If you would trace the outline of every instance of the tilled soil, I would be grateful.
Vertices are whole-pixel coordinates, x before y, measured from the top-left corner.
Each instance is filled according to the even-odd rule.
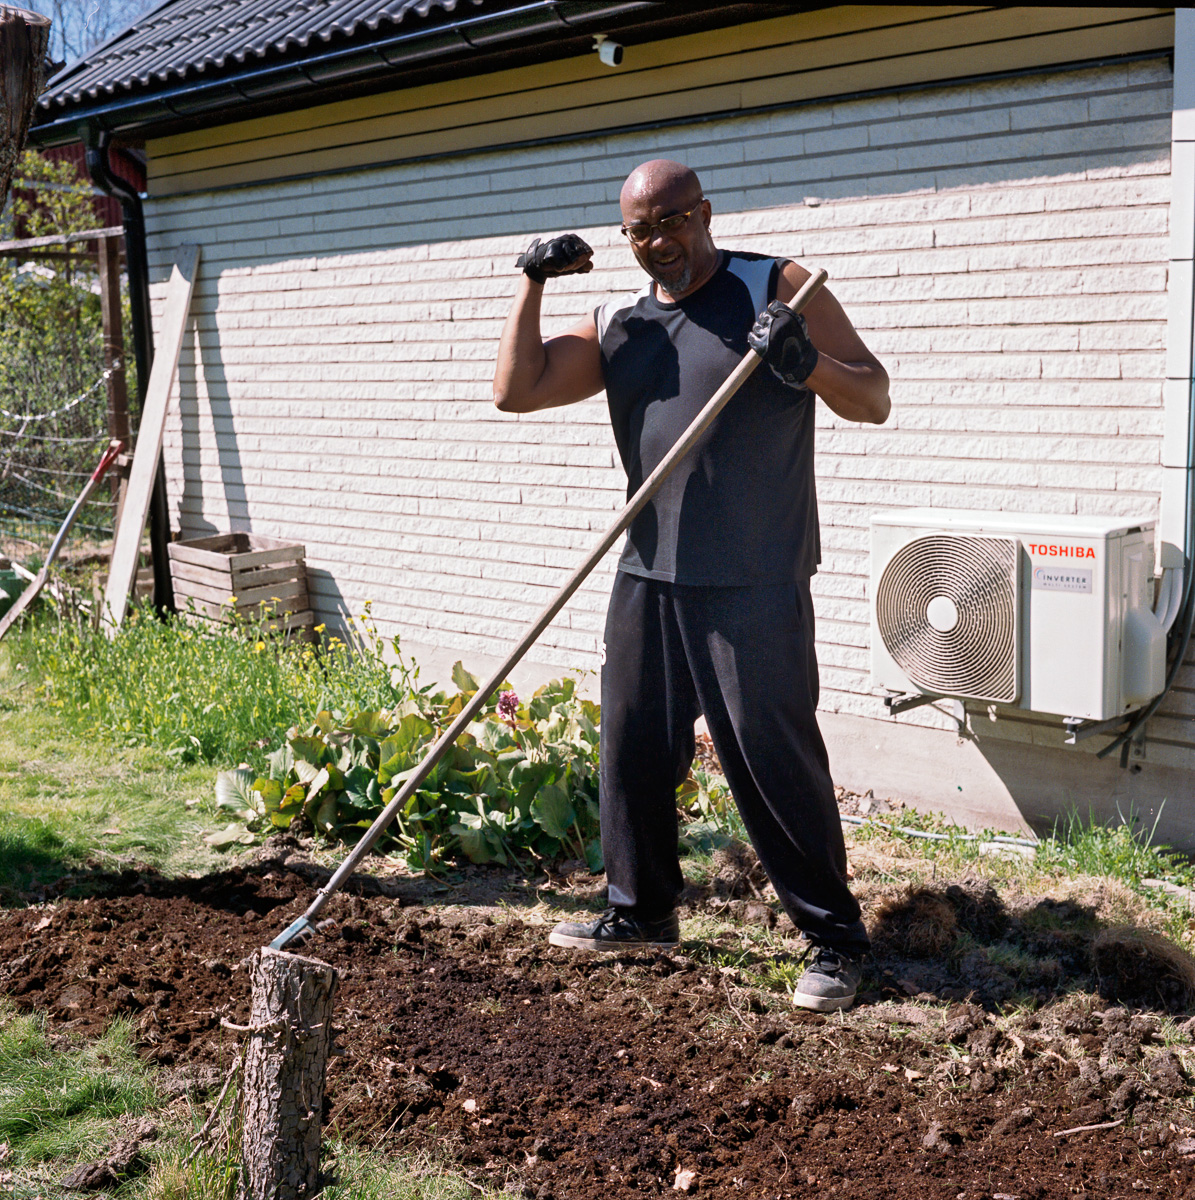
[[[1181,1054],[1191,1039],[1179,1033],[1177,1051],[1161,1045],[1159,1017],[1067,992],[1065,953],[1044,973],[1059,985],[1013,1017],[998,1015],[1001,996],[985,992],[984,973],[925,959],[919,905],[890,905],[862,1000],[850,1013],[829,1017],[795,1012],[782,994],[741,986],[738,969],[715,963],[708,947],[692,943],[671,954],[589,957],[547,946],[545,925],[519,881],[491,876],[494,903],[463,905],[410,883],[380,895],[337,896],[327,910],[336,923],[303,947],[340,971],[338,1055],[330,1066],[325,1117],[329,1126],[366,1144],[447,1153],[478,1180],[545,1200],[594,1200],[657,1194],[760,1198],[822,1196],[963,1200],[1152,1194],[1195,1197],[1195,1142],[1188,1127],[1191,1093]],[[118,1014],[133,1020],[145,1057],[174,1068],[227,1068],[236,1046],[220,1017],[244,1024],[249,1000],[244,960],[310,903],[312,885],[276,859],[203,879],[169,881],[132,872],[106,881],[105,893],[0,914],[0,987],[23,1006],[45,1009],[57,1030],[92,1036]],[[952,910],[978,923],[974,888]],[[691,915],[743,902],[697,897]],[[768,919],[758,903],[743,906],[746,919]],[[993,936],[1008,937],[1007,917]]]

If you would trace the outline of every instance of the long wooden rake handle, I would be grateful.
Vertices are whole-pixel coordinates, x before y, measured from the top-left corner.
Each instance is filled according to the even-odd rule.
[[[753,349],[749,351],[642,485],[584,560],[529,627],[511,653],[479,689],[433,746],[412,774],[316,896],[309,908],[269,944],[279,951],[298,935],[313,929],[312,921],[359,864],[446,752],[484,707],[486,703],[620,536],[660,489],[667,477],[690,452],[729,401],[763,360]],[[827,281],[827,272],[819,269],[807,280],[788,306],[799,313]]]

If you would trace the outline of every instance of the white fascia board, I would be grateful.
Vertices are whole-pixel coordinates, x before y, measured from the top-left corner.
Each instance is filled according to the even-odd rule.
[[[1165,543],[1186,547],[1187,485],[1190,459],[1193,341],[1195,322],[1195,123],[1195,10],[1182,8],[1176,10],[1171,161],[1172,169],[1172,194],[1170,208],[1170,264],[1168,284],[1168,311],[1162,445],[1163,482],[1159,516],[1159,550]]]
[[[1190,379],[1174,378],[1163,382],[1163,438],[1161,452],[1161,463],[1163,467],[1185,469],[1188,464],[1188,443],[1190,431],[1189,411],[1192,391]]]
[[[1173,141],[1171,160],[1171,197],[1169,214],[1170,226],[1170,260],[1190,260],[1195,257],[1195,141]]]

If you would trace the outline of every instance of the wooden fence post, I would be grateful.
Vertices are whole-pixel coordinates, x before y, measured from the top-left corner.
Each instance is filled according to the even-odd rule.
[[[332,1039],[332,1015],[337,976],[333,967],[318,960],[266,948],[256,951],[249,966],[252,989],[250,1029],[242,1079],[242,1169],[238,1200],[305,1200],[319,1191],[319,1158],[325,1070]]]
[[[109,438],[124,442],[127,447],[131,444],[123,331],[120,264],[122,236],[109,234],[98,239],[99,247],[98,259],[105,369],[110,373],[107,380],[107,409]],[[113,498],[116,504],[116,516],[113,522],[113,533],[118,522],[125,492],[127,488],[128,467],[113,473]]]

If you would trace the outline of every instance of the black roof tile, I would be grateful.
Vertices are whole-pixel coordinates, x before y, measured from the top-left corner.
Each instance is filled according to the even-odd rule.
[[[128,27],[53,77],[38,103],[47,114],[84,101],[154,89],[155,85],[222,72],[252,63],[281,60],[295,53],[361,38],[427,18],[439,9],[443,14],[481,9],[487,0],[163,0]]]

